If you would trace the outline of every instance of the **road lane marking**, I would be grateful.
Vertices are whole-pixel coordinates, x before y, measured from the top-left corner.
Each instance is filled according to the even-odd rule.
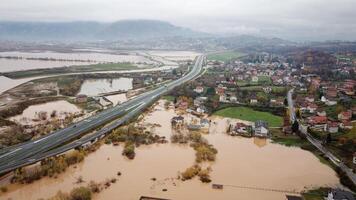
[[[21,147],[19,148],[18,148],[12,151],[2,155],[0,157],[1,158],[14,153],[22,149],[22,147]]]

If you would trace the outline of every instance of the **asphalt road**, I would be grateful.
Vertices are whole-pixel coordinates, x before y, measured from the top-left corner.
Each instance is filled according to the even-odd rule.
[[[300,132],[304,134],[309,142],[312,144],[320,151],[336,166],[340,167],[341,170],[344,171],[353,182],[356,186],[356,177],[355,173],[340,160],[334,155],[326,148],[322,145],[322,142],[317,139],[316,139],[311,135],[308,132],[308,126],[304,126],[299,123],[300,124],[299,128]],[[293,123],[296,119],[295,114],[295,110],[292,97],[293,89],[292,89],[287,93],[288,104],[290,112],[290,118]]]
[[[94,141],[108,133],[113,129],[121,125],[142,111],[146,107],[158,99],[163,94],[182,84],[199,76],[202,70],[202,66],[204,61],[205,56],[198,56],[192,69],[184,77],[166,84],[158,88],[140,95],[140,96],[114,107],[103,111],[94,116],[85,119],[68,127],[52,133],[43,137],[22,144],[7,148],[1,151],[0,160],[0,173],[4,173],[22,166],[28,165],[39,161],[42,159],[59,154],[74,148],[84,145],[89,142]],[[102,126],[116,119],[122,115],[122,118],[99,130],[95,133],[87,136],[82,136],[86,133]],[[70,142],[74,140],[80,138],[78,141]]]

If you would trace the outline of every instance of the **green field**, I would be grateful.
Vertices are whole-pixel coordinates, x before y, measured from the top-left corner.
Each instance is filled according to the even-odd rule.
[[[278,127],[282,126],[282,117],[277,116],[267,112],[264,112],[256,111],[250,108],[244,107],[229,107],[231,108],[226,108],[218,111],[213,114],[216,115],[224,117],[234,118],[254,122],[258,120],[262,120],[267,121],[270,127]]]
[[[236,81],[236,84],[239,86],[254,85],[258,86],[256,85],[271,85],[272,83],[272,81],[270,77],[266,76],[258,76],[258,82],[254,82],[247,80],[242,80]]]
[[[247,87],[242,86],[238,89],[242,90],[251,91],[263,91],[263,87],[261,86],[245,86]],[[286,87],[280,86],[271,86],[272,90],[272,93],[276,93],[281,92],[286,90]]]
[[[239,58],[245,55],[246,54],[244,54],[240,52],[231,51],[227,52],[224,52],[211,54],[207,55],[207,59],[210,60],[215,60],[225,62],[230,60]]]

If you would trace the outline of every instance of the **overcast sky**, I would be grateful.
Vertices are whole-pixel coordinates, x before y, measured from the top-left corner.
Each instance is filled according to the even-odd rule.
[[[356,0],[0,0],[0,20],[7,21],[72,21],[85,20],[109,22],[124,19],[154,19],[168,21],[176,25],[187,27],[200,31],[229,34],[248,34],[279,37],[287,39],[300,40],[322,40],[331,39],[356,40]]]

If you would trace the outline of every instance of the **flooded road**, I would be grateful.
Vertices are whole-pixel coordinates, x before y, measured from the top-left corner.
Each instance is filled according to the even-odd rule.
[[[72,167],[56,179],[50,178],[44,178],[29,185],[11,185],[8,192],[0,197],[0,198],[29,199],[47,198],[55,195],[58,190],[68,191],[79,185],[75,183],[77,177],[82,176],[86,183],[92,180],[99,182],[116,176],[118,170],[122,173],[117,182],[93,197],[96,199],[113,199],[113,197],[120,197],[120,199],[137,200],[141,195],[168,198],[174,200],[187,200],[206,199],[210,200],[223,199],[231,200],[244,199],[285,200],[285,193],[242,188],[240,186],[255,188],[264,188],[293,191],[300,191],[306,188],[322,186],[330,186],[339,185],[339,181],[334,171],[322,163],[311,153],[295,147],[288,147],[272,143],[268,140],[227,136],[224,132],[227,124],[227,119],[214,117],[208,134],[203,135],[218,151],[216,162],[206,164],[211,166],[212,170],[211,175],[212,183],[224,184],[224,188],[220,190],[211,189],[211,184],[203,184],[196,178],[192,180],[182,181],[175,179],[180,171],[183,171],[194,164],[195,156],[194,150],[188,145],[165,144],[145,146],[141,146],[136,149],[136,156],[134,160],[128,160],[121,155],[122,146],[104,145],[94,153],[88,155],[83,163],[78,164],[76,168]],[[160,101],[152,113],[146,114],[143,123],[154,123],[162,125],[153,129],[158,134],[169,138],[172,133],[170,122],[171,117],[176,115],[174,111],[164,109],[164,102]],[[152,181],[153,176],[158,181]]]

